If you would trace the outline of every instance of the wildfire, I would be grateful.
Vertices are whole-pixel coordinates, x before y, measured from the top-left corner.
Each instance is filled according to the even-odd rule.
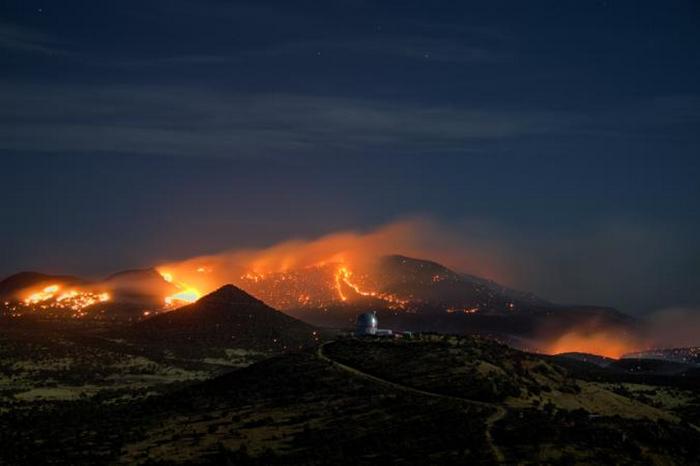
[[[556,354],[570,352],[581,352],[595,354],[617,359],[625,354],[636,351],[639,347],[639,343],[628,336],[609,332],[602,331],[590,333],[570,332],[563,335],[558,338],[547,347],[545,351],[548,354]]]
[[[72,310],[77,312],[76,317],[82,317],[86,314],[80,311],[90,306],[108,301],[112,298],[108,292],[97,292],[75,289],[63,290],[61,284],[52,284],[38,291],[33,292],[23,299],[22,302],[26,307],[39,307],[43,309],[51,308],[66,309]]]
[[[177,305],[193,303],[199,299],[201,295],[196,289],[191,288],[187,288],[179,292],[164,298],[166,305],[171,306],[177,306]]]
[[[307,294],[302,294],[298,296],[297,300],[300,305],[308,305],[311,301],[311,297]]]
[[[367,291],[360,288],[360,286],[352,281],[353,272],[345,266],[340,266],[336,272],[335,279],[336,289],[340,300],[344,302],[348,300],[348,297],[343,290],[343,285],[347,286],[355,293],[361,296],[376,298],[387,302],[398,307],[403,307],[410,303],[409,301],[401,299],[393,295],[374,291]]]
[[[177,307],[197,301],[201,296],[200,291],[182,282],[175,280],[172,272],[158,271],[164,280],[172,284],[180,290],[178,292],[164,298],[165,305],[169,307]],[[199,273],[206,271],[198,269]]]
[[[56,292],[60,289],[60,285],[51,285],[46,287],[42,290],[38,292],[33,293],[26,298],[25,297],[24,303],[27,305],[31,305],[50,300],[55,296]]]
[[[344,267],[342,267],[336,272],[335,277],[336,289],[338,293],[340,300],[344,302],[348,300],[342,289],[342,285],[341,282],[345,283],[349,280],[350,272]]]
[[[249,271],[251,272],[247,272],[241,276],[242,281],[243,280],[248,280],[257,283],[264,279],[265,278],[265,274],[264,273]]]

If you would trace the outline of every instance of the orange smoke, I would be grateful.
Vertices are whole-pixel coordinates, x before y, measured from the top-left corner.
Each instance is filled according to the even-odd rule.
[[[544,353],[551,354],[557,354],[571,352],[579,352],[599,355],[617,359],[625,354],[637,351],[642,346],[639,341],[635,338],[620,332],[608,331],[601,331],[589,333],[584,333],[575,331],[571,331],[557,338],[544,348]]]
[[[494,253],[496,249],[483,240],[468,242],[431,222],[423,220],[411,220],[390,224],[369,232],[340,232],[324,236],[314,240],[291,240],[261,249],[240,249],[164,264],[156,268],[162,275],[182,291],[193,290],[204,295],[227,283],[236,285],[282,310],[292,309],[302,305],[310,308],[325,309],[328,302],[352,303],[364,299],[384,300],[392,310],[406,308],[406,296],[396,296],[384,292],[380,283],[372,278],[372,272],[377,260],[383,256],[396,254],[435,261],[457,271],[463,271],[507,285],[510,280],[504,269],[505,261]],[[640,347],[639,342],[620,331],[589,322],[576,327],[575,331],[556,329],[547,333],[536,346],[551,354],[566,352],[585,352],[617,358]],[[475,314],[480,311],[479,306],[446,308],[447,313]],[[442,278],[437,274],[432,281],[439,282]]]
[[[271,274],[309,267],[338,264],[348,271],[356,272],[372,265],[375,260],[384,255],[397,254],[437,261],[447,266],[503,282],[507,280],[502,268],[497,266],[494,259],[478,245],[465,245],[463,240],[427,220],[410,220],[390,224],[369,232],[341,232],[327,235],[314,240],[296,240],[286,241],[266,248],[231,250],[216,254],[163,264],[157,268],[161,274],[167,273],[172,282],[182,283],[191,288],[205,294],[227,283],[239,285],[246,282],[257,281]],[[338,281],[357,290],[356,284],[341,270]],[[361,290],[363,294],[372,292],[368,290]]]

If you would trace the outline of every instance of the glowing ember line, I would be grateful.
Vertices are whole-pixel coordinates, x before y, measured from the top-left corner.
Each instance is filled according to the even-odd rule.
[[[343,292],[342,287],[341,280],[346,283],[346,275],[350,274],[346,268],[342,267],[335,273],[335,279],[336,287],[339,297],[343,302],[347,301],[347,298]]]
[[[341,300],[346,302],[348,298],[345,294],[342,289],[343,284],[350,288],[354,292],[360,296],[376,298],[396,305],[400,307],[406,306],[409,302],[409,301],[401,299],[393,295],[374,291],[366,291],[360,288],[361,287],[351,281],[352,273],[347,267],[341,266],[338,270],[335,275],[336,289]]]

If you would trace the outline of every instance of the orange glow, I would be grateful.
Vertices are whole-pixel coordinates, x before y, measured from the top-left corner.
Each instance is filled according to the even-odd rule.
[[[310,295],[309,305],[321,308],[331,301],[351,300],[360,296],[372,296],[400,307],[405,296],[396,297],[382,294],[383,290],[365,276],[382,256],[394,254],[430,259],[457,270],[468,270],[473,274],[508,284],[505,271],[484,248],[465,241],[462,237],[428,221],[415,219],[390,224],[368,232],[344,231],[309,240],[290,240],[260,249],[236,249],[210,255],[159,265],[160,274],[169,275],[172,280],[204,293],[210,292],[225,284],[234,284],[278,307],[292,307],[298,305],[300,295]],[[432,279],[435,283],[447,278],[439,274]],[[312,274],[302,278],[296,273],[303,270]],[[344,268],[352,274],[340,271],[336,281],[338,267]],[[297,283],[290,286],[290,280]]]
[[[294,269],[278,272],[255,269],[244,270],[231,282],[240,286],[245,290],[257,296],[272,299],[270,303],[281,308],[299,306],[321,306],[336,300],[347,302],[360,297],[369,297],[387,302],[393,309],[403,309],[408,305],[409,301],[388,293],[384,293],[373,289],[365,273],[355,274],[348,263],[329,260],[302,267],[303,272]],[[195,301],[202,295],[201,290],[208,292],[225,283],[215,281],[217,277],[212,267],[192,264],[188,266],[180,266],[177,270],[177,274],[172,272],[174,267],[170,265],[166,270],[158,269],[164,279],[177,287],[180,291],[164,298],[167,306],[181,305]],[[310,282],[304,282],[304,274],[314,277]],[[179,278],[181,274],[186,277],[186,281]],[[326,282],[330,278],[332,283]]]
[[[302,294],[298,296],[297,300],[299,304],[303,305],[307,305],[310,303],[311,299],[311,297],[307,294]]]
[[[170,306],[175,306],[179,305],[192,303],[196,301],[201,297],[200,293],[196,290],[192,288],[188,288],[165,298],[165,303]]]
[[[199,290],[180,281],[175,280],[174,275],[170,272],[158,270],[158,273],[162,276],[164,280],[176,286],[179,290],[178,292],[164,298],[165,305],[169,307],[178,307],[195,302],[200,298],[202,294]]]
[[[373,297],[390,303],[400,308],[409,304],[409,301],[401,299],[393,295],[374,291],[369,291],[361,289],[359,285],[355,283],[351,280],[353,273],[345,266],[340,266],[335,275],[336,288],[341,301],[348,301],[348,296],[343,291],[343,285],[345,285],[358,295],[365,297]]]
[[[249,271],[251,272],[247,272],[241,276],[241,279],[245,280],[249,280],[257,283],[265,278],[265,274],[257,272]]]
[[[24,299],[24,303],[28,305],[35,304],[46,301],[50,300],[55,297],[56,292],[60,289],[60,285],[56,284],[45,287],[43,290],[31,294],[26,298]]]
[[[111,300],[109,293],[103,292],[99,293],[87,290],[71,289],[62,291],[62,285],[58,284],[53,284],[43,288],[39,291],[32,292],[22,300],[23,304],[28,307],[44,309],[62,309],[71,310],[76,312],[72,317],[83,317],[87,314],[81,311],[86,308],[93,305]]]
[[[344,293],[342,289],[342,283],[346,281],[349,276],[349,271],[344,267],[342,267],[336,272],[335,277],[336,289],[338,293],[340,300],[344,302],[348,300]]]
[[[581,333],[574,331],[563,335],[548,345],[544,352],[548,354],[556,354],[570,352],[579,352],[599,355],[617,359],[625,354],[636,351],[640,348],[640,343],[623,334],[603,331],[591,333]]]

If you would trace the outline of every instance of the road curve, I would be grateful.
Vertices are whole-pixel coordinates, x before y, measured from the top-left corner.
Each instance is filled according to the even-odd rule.
[[[507,410],[496,404],[474,400],[422,390],[387,380],[367,373],[360,370],[337,361],[326,355],[323,348],[334,341],[330,341],[320,345],[317,349],[317,356],[321,359],[330,363],[337,367],[354,375],[371,381],[375,383],[387,386],[402,391],[434,398],[445,399],[487,408],[495,411],[485,421],[486,428],[485,433],[486,438],[497,462],[501,463],[505,462],[505,457],[502,451],[494,442],[491,432],[493,425],[507,415]]]

